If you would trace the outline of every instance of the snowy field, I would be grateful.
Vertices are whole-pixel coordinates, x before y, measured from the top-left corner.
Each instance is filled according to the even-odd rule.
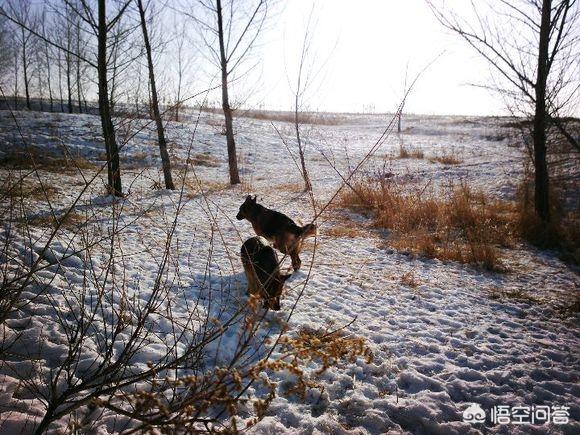
[[[275,334],[304,289],[289,321],[290,332],[305,328],[320,329],[347,326],[345,332],[366,339],[374,360],[343,362],[319,375],[317,362],[308,363],[308,377],[318,385],[303,398],[281,394],[287,378],[281,373],[268,374],[280,392],[252,433],[439,433],[443,434],[488,433],[580,433],[580,333],[578,313],[565,310],[579,299],[579,271],[559,260],[556,255],[523,245],[502,251],[507,273],[485,272],[467,265],[417,258],[390,248],[386,235],[369,228],[364,216],[350,216],[360,222],[360,231],[343,236],[331,229],[341,227],[345,212],[331,207],[318,219],[319,235],[305,246],[302,269],[289,279],[280,312],[267,313],[268,326],[259,335]],[[246,281],[238,254],[242,241],[254,235],[250,223],[234,218],[247,193],[257,194],[259,202],[306,224],[314,215],[310,197],[301,191],[301,175],[270,122],[238,118],[236,127],[242,186],[228,188],[225,142],[219,115],[202,113],[198,125],[194,113],[184,123],[169,123],[167,133],[176,174],[184,168],[188,153],[193,163],[190,174],[206,194],[190,191],[183,198],[174,236],[180,253],[172,267],[176,317],[188,315],[186,302],[214,291],[219,307],[204,307],[216,317],[245,302]],[[497,197],[513,200],[523,169],[524,149],[518,133],[503,126],[505,119],[493,118],[408,116],[403,119],[403,135],[391,134],[361,170],[367,174],[382,173],[408,187],[464,181]],[[31,433],[43,410],[42,399],[17,380],[28,373],[39,378],[62,365],[63,331],[53,318],[68,315],[63,291],[85,283],[88,257],[70,254],[80,242],[71,230],[60,231],[48,252],[41,252],[49,230],[39,224],[31,233],[32,243],[17,239],[11,248],[25,262],[35,262],[42,253],[47,268],[39,273],[38,283],[22,295],[33,300],[5,322],[4,340],[21,337],[0,369],[0,434]],[[175,215],[182,192],[157,189],[162,180],[154,132],[147,129],[134,135],[121,152],[125,198],[115,204],[120,220],[111,218],[112,199],[104,195],[104,178],[87,191],[74,210],[105,229],[124,226],[116,242],[123,253],[124,281],[122,288],[129,300],[144,298],[153,287],[158,266],[156,254]],[[389,116],[344,115],[342,123],[329,126],[303,126],[307,159],[317,208],[328,201],[342,182],[337,171],[345,176],[377,141],[390,120]],[[95,165],[84,172],[92,175],[104,157],[99,118],[91,115],[48,114],[1,111],[0,116],[0,158],[22,144],[15,122],[21,127],[26,143],[55,154],[65,145],[72,156],[82,156]],[[463,421],[462,412],[474,402],[489,413],[493,406],[569,406],[569,424],[474,424]],[[51,203],[55,210],[65,210],[86,183],[77,172],[40,169],[41,178],[55,190]],[[173,326],[159,318],[157,341],[143,347],[133,363],[144,366],[161,352]],[[111,433],[125,430],[124,422],[105,413],[89,424],[89,433]],[[77,370],[79,378],[88,375],[99,353],[89,345]],[[28,212],[33,219],[49,212],[44,201],[30,197]],[[405,148],[423,150],[424,159],[396,159],[401,141]],[[457,166],[431,162],[427,158],[452,153],[462,161]],[[276,123],[294,155],[293,125]],[[235,338],[226,334],[221,352],[227,353]],[[121,128],[118,136],[134,131],[142,121]],[[50,427],[67,431],[65,420]],[[98,265],[100,253],[96,247],[92,260]],[[4,165],[0,169],[3,183],[8,173]],[[241,412],[240,428],[250,414]],[[114,308],[103,307],[102,318]],[[34,294],[41,283],[44,293]],[[7,237],[4,224],[1,240]]]

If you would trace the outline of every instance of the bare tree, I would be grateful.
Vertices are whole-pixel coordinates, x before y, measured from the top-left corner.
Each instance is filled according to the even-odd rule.
[[[579,147],[573,137],[565,129],[559,119],[577,96],[579,88],[578,78],[580,58],[578,24],[580,13],[579,3],[575,0],[500,0],[491,13],[484,15],[473,1],[472,6],[475,18],[472,23],[434,5],[433,1],[427,0],[437,19],[447,28],[458,34],[484,58],[499,74],[500,83],[492,88],[512,100],[516,111],[532,116],[533,158],[535,173],[534,203],[537,216],[545,223],[550,222],[549,180],[547,157],[547,145],[548,131],[553,125],[563,132],[574,146]]]
[[[65,14],[64,18],[66,47],[65,56],[66,88],[67,86],[67,103],[68,113],[73,113],[72,93],[73,95],[72,86],[72,82],[73,40],[73,30],[72,28],[74,24],[80,18],[73,11],[72,7],[65,1]]]
[[[306,60],[310,46],[310,27],[313,10],[312,8],[308,21],[302,46],[298,70],[296,86],[294,94],[294,124],[302,175],[304,182],[304,190],[308,192],[312,192],[312,186],[305,162],[305,150],[302,141],[300,131],[299,113],[300,113],[303,95],[307,90],[311,77],[303,77]]]
[[[237,156],[233,125],[233,112],[230,101],[229,86],[233,74],[246,58],[253,46],[261,30],[267,15],[267,1],[248,2],[245,6],[232,2],[224,3],[220,0],[199,0],[197,13],[189,14],[198,24],[204,41],[210,52],[210,59],[219,69],[221,74],[222,108],[224,114],[229,168],[230,184],[239,184],[240,180],[237,162]]]
[[[112,121],[112,117],[108,91],[107,64],[107,36],[114,25],[120,18],[128,6],[129,2],[124,5],[113,19],[107,21],[106,8],[106,0],[98,0],[98,22],[95,28],[98,39],[98,58],[97,63],[99,95],[99,109],[107,156],[108,170],[108,187],[113,195],[118,196],[122,196],[122,188],[119,157],[119,151],[117,145],[114,126]]]
[[[44,58],[46,71],[46,81],[48,89],[49,95],[49,99],[50,109],[51,113],[54,109],[54,101],[52,85],[52,81],[51,66],[53,62],[52,57],[51,46],[44,41],[41,41],[44,54]],[[46,34],[46,24],[47,16],[46,11],[43,11],[41,22],[41,26],[43,34]]]
[[[183,95],[184,79],[185,72],[189,69],[190,65],[191,57],[185,55],[185,45],[187,33],[187,27],[186,29],[187,22],[184,20],[180,20],[181,25],[174,39],[176,44],[177,52],[177,72],[176,97],[174,113],[174,120],[179,122],[179,118]],[[178,24],[176,21],[175,27],[177,30]]]
[[[22,64],[24,90],[26,99],[26,105],[27,109],[31,110],[30,91],[30,83],[31,79],[30,74],[32,56],[30,52],[32,43],[31,39],[33,35],[21,26],[16,34],[16,39],[18,44],[20,55],[20,60]],[[36,17],[31,7],[31,2],[27,0],[17,1],[9,1],[7,4],[7,10],[20,22],[30,28],[36,27]]]
[[[82,52],[82,44],[81,21],[79,18],[75,23],[75,48],[76,52],[79,56],[75,57],[76,77],[76,81],[77,99],[78,109],[79,113],[82,113],[82,109],[81,96],[82,92],[81,71],[81,61],[80,56]]]
[[[7,85],[10,76],[13,71],[14,55],[14,45],[11,36],[11,23],[2,16],[0,16],[0,84]]]
[[[137,4],[139,12],[141,26],[146,53],[149,75],[149,79],[151,90],[151,97],[153,113],[158,135],[158,142],[162,163],[165,185],[166,189],[174,190],[175,188],[172,178],[171,171],[171,165],[169,155],[167,149],[167,145],[163,123],[159,107],[154,68],[151,49],[147,27],[147,22],[145,14],[145,9],[141,0],[137,0]]]

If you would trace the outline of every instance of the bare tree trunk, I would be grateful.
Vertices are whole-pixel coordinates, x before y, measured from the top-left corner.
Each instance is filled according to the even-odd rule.
[[[58,84],[59,92],[60,108],[61,112],[64,112],[64,106],[62,80],[62,66],[61,51],[57,49],[58,55]]]
[[[116,196],[122,196],[122,189],[119,157],[114,128],[112,121],[108,90],[107,75],[107,32],[106,9],[106,0],[98,0],[98,7],[98,79],[99,101],[99,108],[107,156],[108,178],[108,186],[110,193]]]
[[[145,12],[143,7],[142,0],[137,0],[141,21],[141,25],[147,57],[152,100],[153,112],[158,134],[158,141],[166,189],[174,190],[175,188],[172,178],[171,171],[171,166],[165,136],[163,123],[159,109],[157,94],[154,71],[154,67],[151,53],[151,49],[146,24]]]
[[[35,59],[37,66],[37,72],[38,90],[38,94],[40,106],[40,110],[44,112],[44,90],[42,76],[42,66],[40,58],[40,53],[37,49]]]
[[[26,106],[29,111],[31,108],[29,89],[28,65],[27,53],[26,49],[27,45],[24,28],[21,28],[22,36],[23,40],[22,49],[22,60],[23,64],[24,84],[25,88]]]
[[[68,113],[73,113],[72,98],[71,70],[71,60],[70,55],[68,51],[65,56],[66,68],[67,85],[68,105]],[[70,25],[71,24],[67,23],[67,35],[66,33],[67,41],[67,50],[70,51],[71,47],[71,42]]]
[[[82,113],[81,89],[81,70],[80,59],[77,55],[76,62],[76,76],[78,108],[78,113]],[[80,38],[80,20],[78,20],[76,26],[76,51],[79,57],[81,53]]]
[[[67,83],[68,105],[68,113],[73,113],[72,96],[71,72],[71,63],[70,56],[68,53],[66,56],[66,67]]]
[[[302,170],[302,174],[305,184],[304,191],[308,192],[312,191],[312,186],[306,166],[305,161],[304,152],[304,148],[301,140],[299,124],[299,115],[298,111],[299,99],[299,91],[297,91],[295,97],[295,128],[298,147],[299,154]],[[298,89],[300,89],[300,83],[301,79],[299,74],[298,85]]]
[[[19,77],[18,70],[18,50],[14,50],[14,110],[18,110],[18,75]]]
[[[52,85],[51,83],[52,79],[50,64],[51,63],[49,57],[49,49],[48,44],[45,44],[45,56],[47,68],[47,82],[49,94],[50,108],[50,112],[53,112],[54,108]]]
[[[120,40],[120,37],[118,33],[115,33],[113,37],[112,47],[112,52],[110,58],[112,62],[112,67],[110,83],[110,93],[109,97],[110,105],[110,109],[111,113],[115,113],[116,99],[117,82],[118,68],[118,56]]]
[[[230,182],[232,185],[240,183],[239,173],[237,163],[237,156],[233,128],[233,120],[232,111],[229,103],[228,88],[228,67],[225,53],[223,24],[222,17],[222,9],[221,0],[217,0],[216,5],[218,24],[218,32],[220,52],[220,60],[222,84],[222,107],[225,119],[226,134],[228,157]]]
[[[547,124],[546,101],[546,88],[548,72],[549,41],[551,28],[550,24],[551,20],[551,0],[543,0],[540,33],[538,62],[537,77],[535,87],[535,110],[533,135],[534,151],[535,179],[535,207],[537,215],[546,223],[550,221],[549,192],[549,178],[546,157],[546,128]]]

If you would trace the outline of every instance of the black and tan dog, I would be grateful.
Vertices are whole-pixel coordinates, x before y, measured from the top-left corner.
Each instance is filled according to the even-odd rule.
[[[268,308],[274,310],[280,310],[280,296],[282,292],[284,283],[290,276],[289,274],[282,274],[280,271],[278,258],[274,250],[263,237],[252,237],[244,242],[241,249],[241,257],[244,269],[248,282],[248,292],[251,294],[258,294],[264,301],[264,308]]]
[[[252,225],[257,235],[262,236],[272,242],[274,247],[284,254],[289,254],[292,261],[292,266],[294,270],[298,270],[302,264],[299,256],[304,238],[315,235],[316,231],[316,224],[310,224],[300,227],[291,219],[287,216],[279,212],[267,208],[257,203],[256,196],[252,198],[249,194],[240,208],[236,218],[239,220],[247,219]]]

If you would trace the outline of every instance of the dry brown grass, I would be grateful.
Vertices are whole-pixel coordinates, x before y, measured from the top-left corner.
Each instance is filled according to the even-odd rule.
[[[203,153],[196,153],[190,156],[186,163],[197,166],[214,167],[219,167],[221,162],[218,158],[212,155],[208,152]]]
[[[474,192],[467,185],[451,186],[441,192],[406,192],[391,183],[368,180],[355,184],[356,193],[347,190],[338,200],[342,206],[370,214],[373,218],[373,226],[391,230],[390,244],[398,249],[435,258],[477,265],[486,269],[499,271],[503,270],[498,247],[508,246],[513,242],[517,227],[517,213],[513,204],[490,199],[480,192]]]
[[[303,181],[301,182],[290,182],[279,184],[272,186],[272,190],[277,191],[283,191],[287,192],[296,193],[303,192],[304,190],[304,183]]]
[[[26,199],[41,200],[53,200],[59,192],[57,188],[44,181],[42,185],[36,180],[25,179],[21,181],[13,181],[9,179],[4,181],[0,198]]]
[[[55,228],[58,224],[60,228],[70,228],[79,227],[85,224],[87,220],[86,216],[74,210],[67,214],[64,213],[56,216],[56,220],[50,213],[44,213],[26,217],[21,219],[21,222],[31,226],[46,228]]]
[[[434,156],[429,158],[429,161],[433,163],[440,163],[446,165],[456,165],[460,164],[464,161],[463,160],[457,157],[452,154],[445,153],[440,155]]]
[[[26,152],[10,152],[4,153],[0,159],[0,166],[8,169],[27,170],[36,169],[60,173],[64,171],[69,172],[73,172],[78,170],[91,169],[97,169],[97,165],[80,156],[74,157],[67,157],[54,155],[47,151],[40,149],[32,148]]]
[[[203,193],[208,194],[222,191],[230,187],[229,183],[220,181],[202,179],[198,181],[191,179],[187,179],[184,184],[185,184],[185,194],[188,198],[192,198],[197,196]]]
[[[424,153],[421,149],[417,148],[409,148],[402,146],[400,146],[399,151],[398,158],[405,159],[409,158],[422,159],[425,157]]]
[[[561,256],[564,260],[580,265],[580,211],[576,209],[567,211],[562,204],[561,193],[557,187],[550,186],[551,221],[547,224],[543,223],[535,213],[533,199],[533,183],[524,181],[520,186],[518,193],[518,227],[523,238],[533,244],[541,248],[554,249],[559,250]]]
[[[408,287],[415,288],[420,284],[419,280],[417,279],[412,271],[408,271],[401,276],[400,280],[401,284],[402,284]]]
[[[326,236],[341,238],[341,237],[352,238],[361,237],[367,235],[361,228],[351,221],[345,221],[333,226],[326,228],[323,232]]]

